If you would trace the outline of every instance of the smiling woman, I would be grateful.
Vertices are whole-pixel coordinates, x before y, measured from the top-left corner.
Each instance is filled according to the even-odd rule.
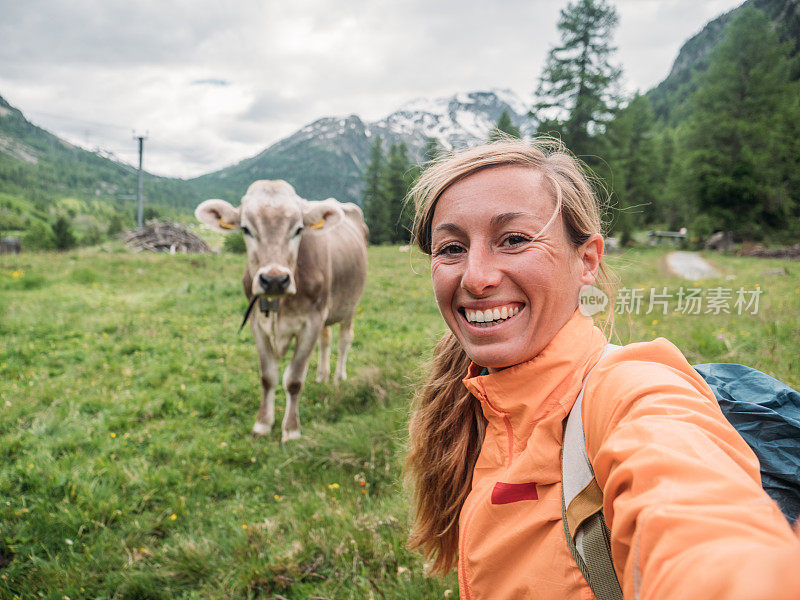
[[[603,243],[597,198],[579,162],[553,140],[504,141],[453,154],[426,170],[412,192],[417,211],[414,233],[419,247],[431,257],[432,282],[438,306],[450,331],[437,345],[427,383],[419,390],[411,422],[407,467],[415,488],[416,514],[409,545],[420,549],[432,560],[432,571],[446,573],[457,561],[461,598],[659,598],[796,598],[800,592],[800,542],[778,508],[761,487],[758,459],[720,410],[712,392],[675,346],[662,338],[608,352],[606,336],[579,307],[579,294],[602,274]],[[566,418],[577,407],[579,435],[584,436],[591,481],[579,487],[574,502],[563,503],[571,480],[560,477]],[[602,509],[609,529],[597,529],[613,560],[597,580],[591,559],[583,562],[585,520]]]
[[[575,311],[580,287],[595,282],[604,244],[598,230],[576,247],[570,240],[554,196],[541,171],[522,166],[504,165],[485,169],[450,186],[440,197],[431,222],[432,263],[431,268],[435,295],[444,319],[470,357],[490,371],[526,361],[538,354]]]

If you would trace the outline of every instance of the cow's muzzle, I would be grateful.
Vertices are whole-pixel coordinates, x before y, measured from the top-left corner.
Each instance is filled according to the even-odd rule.
[[[259,282],[264,294],[269,295],[282,295],[286,293],[292,280],[288,274],[278,275],[279,276],[268,275],[261,273],[258,278]]]
[[[284,266],[272,264],[258,269],[253,278],[252,285],[252,295],[257,296],[263,295],[270,297],[276,297],[296,294],[296,289],[294,279],[290,270]]]

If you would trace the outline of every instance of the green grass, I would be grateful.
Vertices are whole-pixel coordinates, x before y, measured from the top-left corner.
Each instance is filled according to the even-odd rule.
[[[111,246],[110,251],[84,250],[71,253],[0,256],[0,598],[274,598],[442,598],[448,588],[458,595],[454,574],[443,580],[425,578],[421,559],[405,550],[409,508],[401,474],[409,399],[423,363],[443,329],[430,289],[427,262],[391,247],[371,248],[368,286],[358,311],[348,381],[338,387],[308,380],[300,404],[304,439],[281,446],[279,426],[268,438],[254,439],[249,435],[260,397],[255,348],[248,332],[236,333],[245,303],[239,281],[243,257],[228,254],[200,256],[133,255]],[[749,363],[800,388],[796,342],[800,335],[800,264],[711,256],[724,278],[701,286],[762,286],[758,315],[659,315],[617,316],[616,329],[625,342],[667,336],[694,362],[725,361]],[[618,255],[610,261],[626,287],[688,286],[665,273],[660,252],[647,250]],[[763,274],[778,265],[787,268],[788,275]],[[285,398],[280,390],[277,401],[279,424]]]

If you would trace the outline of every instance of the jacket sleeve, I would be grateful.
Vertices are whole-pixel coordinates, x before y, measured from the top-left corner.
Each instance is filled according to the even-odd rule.
[[[585,389],[584,420],[588,454],[604,496],[604,512],[612,534],[612,552],[625,599],[800,600],[800,539],[761,486],[758,459],[721,412],[709,388],[674,346],[662,338],[652,342],[627,346],[604,359],[593,371]]]

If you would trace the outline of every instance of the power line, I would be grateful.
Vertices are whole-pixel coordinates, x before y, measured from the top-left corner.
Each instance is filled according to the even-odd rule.
[[[63,115],[36,110],[24,111],[29,115],[34,115],[44,116],[53,119],[64,121],[69,121],[86,125],[124,130],[128,130],[128,127],[117,124],[107,123]]]

